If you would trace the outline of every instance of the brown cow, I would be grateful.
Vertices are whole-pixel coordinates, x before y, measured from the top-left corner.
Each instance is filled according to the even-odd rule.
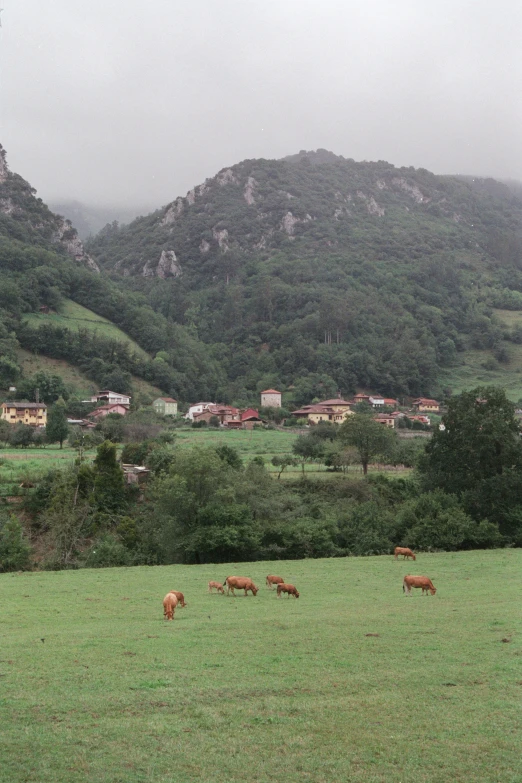
[[[281,576],[269,575],[266,578],[266,584],[271,590],[274,585],[275,585],[284,583],[284,579]]]
[[[403,555],[403,559],[407,559],[411,557],[415,562],[416,557],[412,550],[408,548],[399,547],[395,547],[394,552],[394,559],[397,560],[399,555]]]
[[[281,583],[277,585],[277,595],[280,599],[282,592],[288,593],[287,594],[288,599],[292,594],[295,598],[299,598],[299,593],[296,588],[296,587],[290,584]]]
[[[169,592],[163,600],[164,614],[164,618],[168,620],[173,620],[174,616],[175,610],[178,604],[178,598],[173,592]]]
[[[224,594],[224,589],[222,584],[216,581],[210,581],[208,584],[208,590],[211,594],[214,587],[218,593]]]
[[[177,598],[180,606],[183,607],[187,606],[187,603],[185,602],[184,595],[183,593],[179,591],[171,590],[170,593],[174,594]]]
[[[422,594],[428,594],[428,590],[433,596],[436,592],[436,589],[430,579],[424,576],[416,576],[406,575],[403,580],[403,590],[407,595],[411,595],[411,588],[422,588]]]
[[[235,597],[234,589],[243,589],[246,597],[249,590],[255,597],[259,589],[250,578],[244,577],[237,577],[231,576],[226,578],[225,583],[227,587],[227,595],[231,592]]]

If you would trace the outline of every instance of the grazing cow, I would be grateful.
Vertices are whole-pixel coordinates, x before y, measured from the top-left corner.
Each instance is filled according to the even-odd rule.
[[[407,595],[411,595],[411,588],[422,588],[422,594],[428,594],[428,590],[433,596],[436,592],[436,589],[430,579],[424,576],[413,576],[409,575],[404,577],[403,582],[403,590]]]
[[[250,590],[255,597],[259,589],[250,578],[244,577],[237,577],[231,576],[226,578],[225,583],[227,587],[227,595],[231,592],[235,597],[234,589],[243,589],[246,597]]]
[[[284,579],[281,576],[269,575],[266,578],[266,584],[271,590],[274,585],[275,585],[284,583]]]
[[[168,620],[173,620],[174,616],[175,610],[178,604],[178,598],[173,592],[169,592],[163,600],[164,614],[164,618]]]
[[[299,593],[295,586],[290,584],[280,583],[277,586],[277,597],[280,598],[282,593],[287,593],[287,598],[289,598],[292,594],[295,598],[299,598]]]
[[[394,552],[394,559],[397,560],[399,555],[403,555],[403,559],[407,559],[411,557],[415,562],[416,557],[412,550],[408,548],[399,547],[395,547]]]
[[[216,581],[210,581],[208,584],[208,590],[211,594],[214,587],[218,593],[224,594],[224,589],[222,584]]]
[[[187,606],[187,603],[185,602],[184,595],[183,593],[179,591],[171,590],[170,593],[174,594],[177,598],[180,606],[183,607]]]

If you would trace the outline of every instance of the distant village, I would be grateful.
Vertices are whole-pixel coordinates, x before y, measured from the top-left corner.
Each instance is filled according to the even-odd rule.
[[[357,406],[364,404],[375,411],[373,418],[384,426],[392,428],[400,426],[399,421],[406,418],[412,423],[416,422],[423,427],[431,425],[430,414],[440,414],[440,405],[437,400],[420,397],[413,400],[406,410],[401,410],[398,400],[377,395],[358,393],[350,400],[345,400],[340,397],[309,404],[291,412],[291,418],[301,422],[303,426],[313,426],[323,422],[341,424],[357,410]],[[218,426],[230,429],[250,429],[265,422],[258,409],[252,408],[242,409],[229,405],[212,402],[197,402],[189,406],[184,418],[194,426]],[[101,390],[84,402],[98,406],[84,419],[68,419],[69,424],[88,429],[94,428],[99,421],[110,414],[127,415],[131,407],[131,397],[111,390]],[[6,401],[0,406],[1,412],[0,418],[12,424],[23,424],[38,428],[45,428],[47,420],[47,407],[44,403],[23,401]],[[160,415],[178,417],[178,402],[170,397],[159,397],[152,402],[153,410]],[[282,392],[275,389],[266,389],[260,393],[260,410],[282,408]]]

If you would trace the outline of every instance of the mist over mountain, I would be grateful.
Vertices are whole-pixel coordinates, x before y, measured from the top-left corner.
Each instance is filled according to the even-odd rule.
[[[53,212],[62,215],[72,223],[77,231],[80,239],[84,240],[96,234],[107,225],[115,221],[121,224],[128,224],[138,217],[150,213],[154,207],[150,205],[128,208],[116,206],[98,206],[77,201],[64,199],[58,202],[50,202],[49,207]]]

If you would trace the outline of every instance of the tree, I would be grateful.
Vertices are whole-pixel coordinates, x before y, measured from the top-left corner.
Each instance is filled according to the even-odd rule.
[[[49,443],[59,442],[61,450],[63,447],[63,441],[67,438],[69,430],[67,420],[65,402],[60,398],[50,409],[48,413],[46,428],[46,438]]]
[[[449,402],[447,414],[442,417],[443,429],[437,429],[427,446],[425,456],[420,459],[419,469],[428,488],[440,487],[449,493],[457,494],[473,492],[482,482],[512,471],[519,472],[522,468],[522,449],[519,425],[515,417],[515,405],[507,398],[504,390],[496,387],[479,387],[452,398]]]
[[[95,503],[100,510],[107,511],[118,511],[124,503],[124,476],[121,468],[117,461],[116,452],[116,445],[109,441],[105,441],[97,447],[97,455],[94,462],[95,475],[93,497]]]
[[[13,428],[11,430],[9,437],[9,442],[12,446],[26,448],[33,444],[33,427],[20,423]]]
[[[272,457],[271,464],[279,468],[279,470],[277,478],[280,479],[281,475],[287,467],[294,466],[298,464],[298,460],[290,455],[276,455]]]
[[[346,419],[340,427],[339,434],[340,441],[348,446],[353,446],[357,451],[364,475],[367,475],[368,465],[375,456],[385,454],[393,444],[396,435],[386,426],[365,414],[355,414]]]
[[[305,463],[310,462],[318,461],[323,458],[325,449],[323,441],[316,438],[312,435],[302,435],[297,438],[292,447],[294,453],[298,458],[299,462],[301,463],[303,476],[304,476]]]
[[[30,558],[30,547],[23,535],[23,530],[21,524],[15,516],[11,516],[10,518],[4,521],[0,520],[0,571],[8,571],[23,570],[29,566]]]

